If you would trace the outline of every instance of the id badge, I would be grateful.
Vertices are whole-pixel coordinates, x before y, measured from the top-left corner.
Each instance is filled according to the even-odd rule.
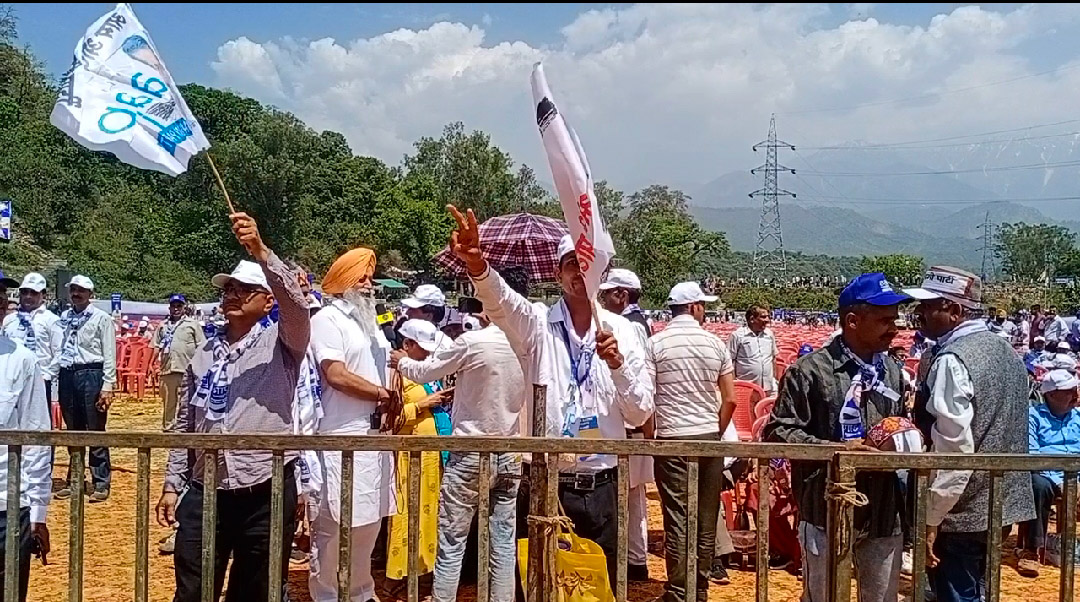
[[[601,433],[599,427],[597,415],[591,415],[580,418],[577,438],[584,439],[601,439]],[[579,462],[584,462],[597,457],[593,454],[591,455],[585,455],[577,457]]]

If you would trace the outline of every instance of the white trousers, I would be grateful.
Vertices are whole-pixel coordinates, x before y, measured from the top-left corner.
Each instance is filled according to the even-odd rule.
[[[647,506],[646,487],[644,483],[630,489],[629,494],[628,547],[628,565],[645,566],[647,562],[647,536],[648,532],[647,517]]]
[[[329,512],[321,512],[311,525],[312,535],[312,554],[310,566],[309,589],[314,602],[338,602],[337,571],[339,555],[339,524],[332,519]],[[375,583],[371,573],[371,558],[380,529],[380,520],[376,522],[351,529],[351,564],[349,602],[367,602],[377,598],[375,594]]]

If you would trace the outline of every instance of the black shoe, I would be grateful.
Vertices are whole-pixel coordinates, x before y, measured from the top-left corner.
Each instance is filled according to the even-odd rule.
[[[647,565],[631,565],[633,564],[627,566],[627,576],[628,582],[649,582],[650,579]]]
[[[713,582],[722,585],[726,585],[730,584],[730,579],[726,569],[721,562],[714,562],[711,572],[710,577]]]

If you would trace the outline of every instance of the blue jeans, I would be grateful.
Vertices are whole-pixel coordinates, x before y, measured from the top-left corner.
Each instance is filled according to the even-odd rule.
[[[986,531],[972,533],[954,533],[942,532],[938,534],[935,545],[935,552],[940,561],[933,575],[933,583],[938,602],[980,602],[984,593],[984,578],[986,566],[987,544]]]
[[[457,599],[457,592],[466,545],[473,517],[478,507],[479,493],[479,453],[451,453],[444,469],[440,492],[436,559],[433,586],[433,598],[435,602],[451,602]],[[516,502],[521,472],[520,454],[496,453],[492,455],[492,476],[489,494],[490,504],[489,530],[490,552],[489,566],[491,602],[512,602],[515,594],[516,524]]]
[[[59,373],[59,382],[58,397],[66,429],[80,431],[106,431],[107,412],[98,410],[96,404],[103,387],[103,370],[95,365],[76,365],[69,368],[62,368]],[[89,464],[94,490],[110,489],[111,480],[111,465],[108,447],[89,447]],[[70,475],[70,465],[66,484],[70,485],[73,478],[83,479],[85,475]]]

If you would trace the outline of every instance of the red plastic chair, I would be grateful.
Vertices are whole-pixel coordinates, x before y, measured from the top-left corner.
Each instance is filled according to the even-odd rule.
[[[735,427],[741,441],[751,441],[753,435],[754,417],[753,412],[755,404],[766,397],[763,389],[754,383],[746,381],[736,380],[734,384],[736,395],[736,407],[733,417]]]
[[[755,420],[763,417],[767,417],[771,412],[776,400],[776,396],[770,396],[757,402],[754,407],[754,416]]]

